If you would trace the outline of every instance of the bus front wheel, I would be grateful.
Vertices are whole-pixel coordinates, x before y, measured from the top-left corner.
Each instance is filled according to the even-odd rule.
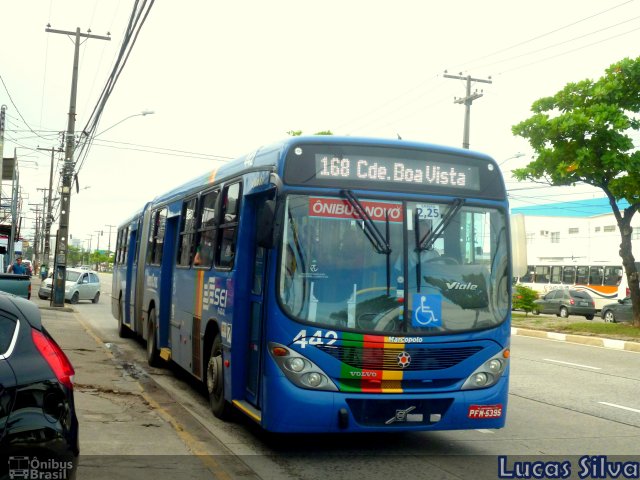
[[[216,417],[225,420],[229,419],[231,414],[231,405],[225,400],[224,391],[224,377],[223,352],[221,336],[218,334],[215,338],[210,353],[209,360],[207,364],[206,381],[206,385],[209,397],[209,401],[212,412]]]

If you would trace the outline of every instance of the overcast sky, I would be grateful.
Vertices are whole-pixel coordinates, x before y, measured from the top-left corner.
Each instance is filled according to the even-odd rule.
[[[290,129],[310,134],[327,129],[336,134],[391,137],[462,146],[464,107],[453,100],[465,94],[465,82],[442,77],[445,71],[493,81],[473,86],[485,94],[471,106],[470,148],[490,154],[507,170],[525,165],[532,153],[524,139],[513,137],[510,127],[529,116],[532,101],[558,91],[569,82],[600,77],[609,65],[625,57],[637,58],[640,41],[640,0],[449,1],[401,0],[245,1],[188,0],[155,2],[103,113],[98,136],[79,172],[80,193],[72,195],[70,233],[97,248],[96,231],[104,230],[99,248],[107,247],[109,225],[117,225],[154,196],[216,166],[223,161],[285,137]],[[3,5],[3,25],[0,31],[0,104],[8,105],[4,157],[11,157],[17,146],[25,204],[42,202],[42,190],[48,186],[50,154],[31,149],[59,146],[58,133],[67,129],[74,43],[67,36],[44,32],[48,23],[54,29],[111,34],[111,41],[84,40],[80,52],[76,131],[84,128],[113,66],[134,3],[130,0],[24,0]],[[601,193],[588,188],[525,190],[533,185],[512,183],[508,177],[512,207],[597,196]],[[27,228],[35,215],[25,213]],[[153,115],[128,117],[149,110]]]

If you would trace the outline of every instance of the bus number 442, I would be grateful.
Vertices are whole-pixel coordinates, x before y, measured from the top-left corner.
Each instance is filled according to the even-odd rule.
[[[302,348],[304,348],[308,345],[331,345],[337,341],[338,337],[337,332],[333,331],[328,331],[324,332],[321,330],[317,330],[313,335],[307,336],[307,331],[304,329],[297,334],[293,340],[293,343],[298,345]]]

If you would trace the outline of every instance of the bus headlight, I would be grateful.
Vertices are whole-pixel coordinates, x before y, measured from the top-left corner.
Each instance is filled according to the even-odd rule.
[[[269,351],[272,357],[287,378],[293,383],[299,387],[307,389],[335,391],[339,391],[336,386],[322,370],[307,358],[283,345],[271,341],[268,346]]]
[[[288,358],[284,363],[285,367],[292,371],[292,372],[299,373],[306,367],[305,363],[303,359],[299,357],[291,357],[293,358]]]
[[[510,354],[510,350],[507,348],[485,362],[468,377],[462,386],[462,390],[478,389],[490,387],[497,383],[507,367]]]

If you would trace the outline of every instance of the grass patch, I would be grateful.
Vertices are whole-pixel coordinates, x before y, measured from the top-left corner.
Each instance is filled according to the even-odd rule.
[[[564,333],[581,335],[594,336],[623,340],[640,341],[640,328],[635,327],[627,323],[605,323],[600,320],[586,321],[580,317],[571,317],[568,319],[550,316],[534,316],[530,314],[526,316],[523,313],[513,312],[512,317],[512,327],[526,328]]]

